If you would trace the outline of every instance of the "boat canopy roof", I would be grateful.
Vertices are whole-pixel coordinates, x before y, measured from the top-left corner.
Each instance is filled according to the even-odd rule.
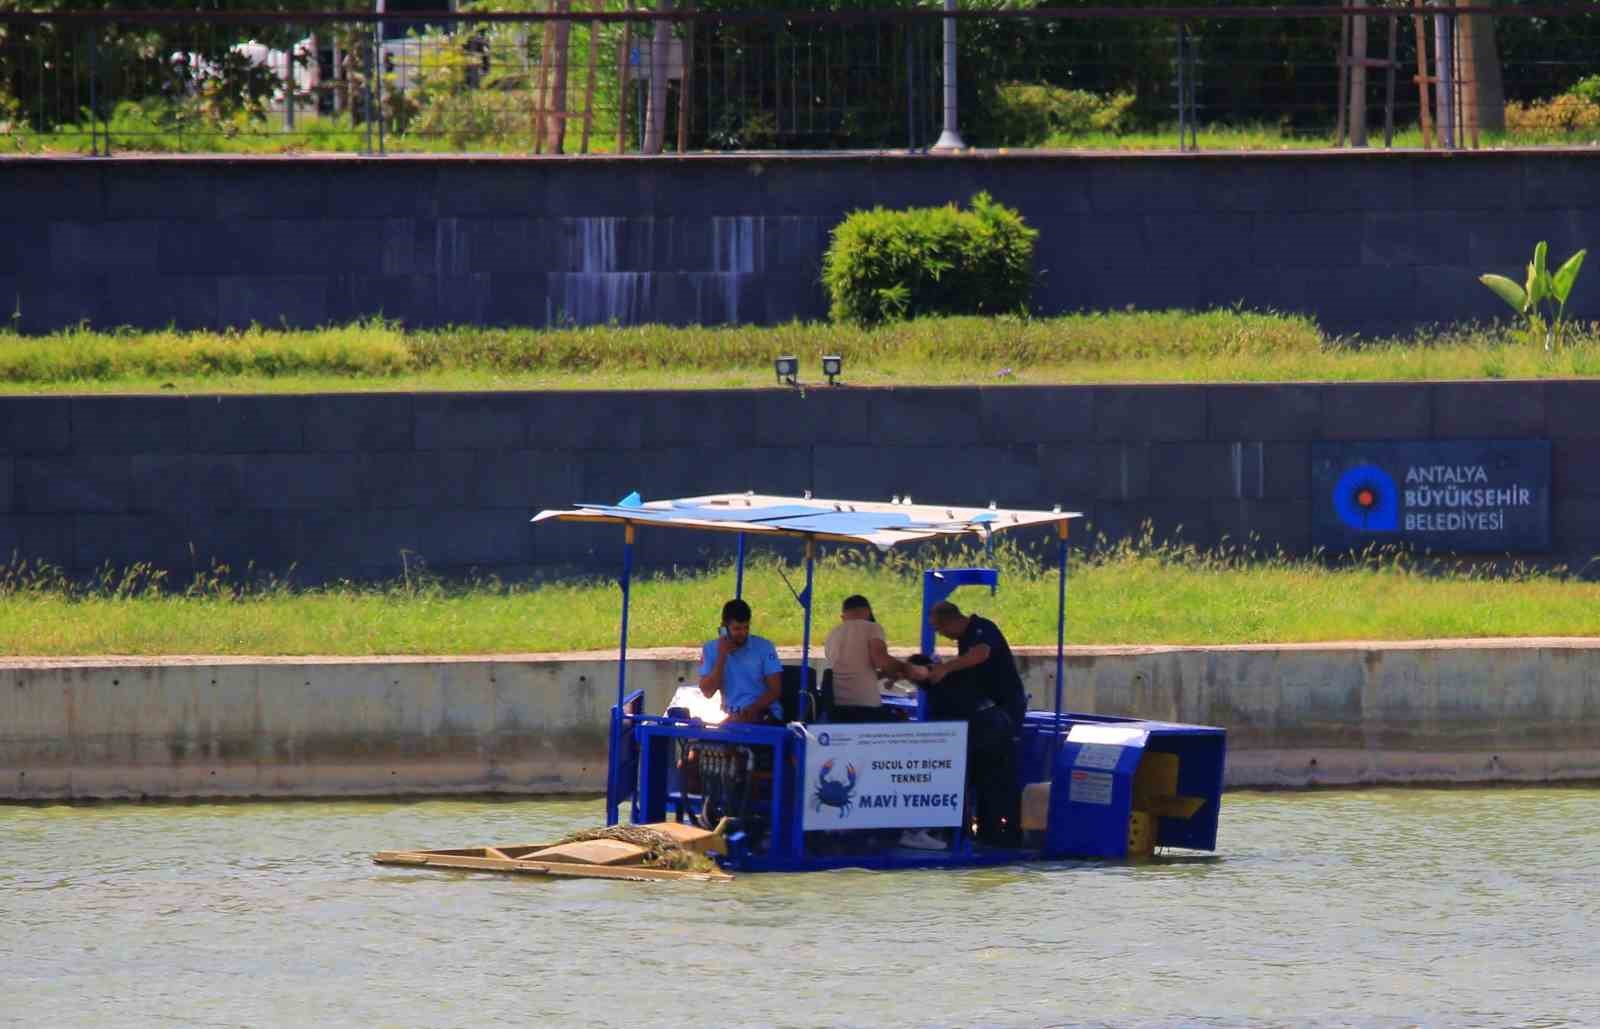
[[[999,532],[1032,526],[1059,525],[1081,516],[1080,512],[961,507],[912,503],[911,497],[879,502],[739,493],[645,502],[635,493],[615,504],[580,504],[574,509],[541,511],[532,522],[552,520],[597,524],[649,525],[665,528],[742,533],[754,536],[783,536],[872,545],[884,551],[900,545],[976,534],[985,538]]]

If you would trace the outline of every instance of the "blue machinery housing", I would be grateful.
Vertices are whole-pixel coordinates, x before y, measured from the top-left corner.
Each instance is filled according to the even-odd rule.
[[[734,818],[724,864],[739,871],[797,871],[844,867],[888,868],[993,864],[1040,859],[1138,859],[1161,847],[1215,850],[1226,746],[1224,729],[1063,711],[1067,526],[1076,513],[940,507],[901,501],[878,503],[732,494],[645,503],[635,494],[614,505],[581,505],[574,510],[541,512],[535,519],[623,525],[624,533],[617,703],[611,712],[606,799],[608,825],[616,825],[626,804],[630,822],[692,821],[709,828],[725,816]],[[820,687],[812,682],[810,655],[816,544],[821,541],[890,547],[978,535],[987,544],[996,532],[1036,526],[1053,527],[1058,541],[1058,622],[1054,705],[1050,711],[1030,710],[1016,738],[1018,786],[1023,793],[1021,849],[980,846],[959,818],[943,850],[909,850],[883,829],[831,829],[807,823],[806,803],[821,811],[823,784],[807,782],[807,747],[827,742],[831,683],[826,672]],[[747,538],[800,537],[805,543],[805,586],[796,596],[803,610],[802,662],[784,673],[785,726],[706,723],[675,707],[662,716],[645,712],[643,690],[628,692],[626,655],[634,541],[638,526],[738,533],[735,596],[742,594]],[[998,573],[990,568],[930,569],[924,575],[924,653],[934,653],[927,610],[965,584],[998,588]],[[910,723],[924,722],[926,704],[885,696]]]

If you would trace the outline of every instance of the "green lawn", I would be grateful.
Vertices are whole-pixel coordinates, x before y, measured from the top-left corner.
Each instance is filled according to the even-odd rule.
[[[519,587],[498,584],[346,586],[307,590],[278,585],[237,590],[213,575],[186,593],[160,590],[138,575],[86,589],[14,568],[0,574],[0,653],[11,655],[186,654],[278,655],[475,654],[607,649],[616,646],[618,592],[611,580]],[[1308,642],[1328,640],[1600,635],[1600,584],[1554,574],[1490,575],[1436,568],[1424,575],[1408,562],[1387,556],[1332,569],[1311,562],[1276,559],[1245,561],[1224,553],[1201,554],[1142,543],[1087,558],[1075,554],[1069,581],[1068,638],[1072,644],[1211,644]],[[916,646],[921,566],[908,556],[885,561],[844,550],[821,561],[816,592],[819,632],[831,627],[844,595],[866,593],[896,646]],[[708,573],[646,578],[634,588],[630,641],[634,646],[693,645],[707,636],[732,588],[731,568]],[[1000,552],[1002,590],[993,598],[978,590],[963,591],[955,599],[999,621],[1016,645],[1055,643],[1055,573],[1017,552]],[[746,596],[756,611],[756,630],[782,644],[800,643],[800,613],[774,560],[762,559],[747,570]]]
[[[41,337],[0,334],[0,392],[297,392],[373,390],[728,388],[774,385],[770,358],[791,353],[802,358],[802,379],[816,383],[821,353],[843,354],[847,385],[1273,381],[1359,381],[1600,376],[1600,324],[1577,327],[1568,350],[1552,357],[1526,344],[1519,335],[1495,326],[1442,330],[1406,339],[1354,340],[1329,337],[1306,317],[1225,309],[1206,312],[1114,312],[1034,319],[969,317],[919,320],[869,331],[827,323],[759,327],[673,328],[650,326],[550,330],[467,327],[411,331],[381,320],[304,332],[254,328],[240,332],[111,331],[73,330]]]
[[[1227,152],[1232,151],[1255,152],[1323,149],[1335,147],[1332,135],[1310,134],[1287,134],[1275,125],[1263,125],[1211,126],[1199,130],[1194,145],[1199,151]],[[1179,150],[1176,124],[1157,130],[1121,134],[1093,133],[1051,137],[1039,148],[1075,151],[1120,151],[1135,152]],[[1576,130],[1569,132],[1555,131],[1486,133],[1480,135],[1478,149],[1510,149],[1547,146],[1590,147],[1600,145],[1600,135],[1593,131]],[[1395,149],[1423,149],[1424,142],[1420,127],[1397,127],[1390,145]],[[1380,127],[1369,132],[1367,150],[1384,150],[1383,132]]]
[[[124,103],[109,128],[110,146],[115,153],[222,153],[233,154],[360,153],[368,148],[367,127],[344,118],[301,116],[294,132],[285,132],[276,119],[179,132],[140,117],[137,105]],[[1330,148],[1336,144],[1331,134],[1288,133],[1275,123],[1237,126],[1214,125],[1201,128],[1194,145],[1201,151],[1237,151],[1260,152]],[[1180,150],[1176,123],[1153,129],[1122,133],[1096,132],[1056,135],[1037,146],[1000,148],[1005,151],[1050,150],[1093,152],[1156,152]],[[534,150],[531,134],[514,132],[454,140],[443,134],[397,133],[385,133],[384,149],[391,153],[470,153],[528,155]],[[7,152],[26,154],[60,154],[89,153],[93,139],[104,147],[107,127],[101,126],[92,135],[88,125],[66,124],[41,133],[19,125],[10,128],[1,140]],[[1553,146],[1600,147],[1600,135],[1592,130],[1552,130],[1481,134],[1480,149]],[[591,153],[604,154],[616,148],[614,115],[595,127],[590,140]],[[1391,146],[1397,149],[1421,149],[1424,143],[1419,127],[1398,126]],[[581,137],[580,121],[574,119],[567,132],[567,153],[577,153]],[[1369,133],[1369,149],[1383,150],[1382,127]]]

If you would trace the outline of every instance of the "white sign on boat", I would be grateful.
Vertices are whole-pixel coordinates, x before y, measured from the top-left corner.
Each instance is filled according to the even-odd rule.
[[[964,802],[967,724],[963,722],[925,722],[921,723],[826,724],[810,726],[807,735],[803,829],[807,831],[882,828],[930,828],[959,826]]]

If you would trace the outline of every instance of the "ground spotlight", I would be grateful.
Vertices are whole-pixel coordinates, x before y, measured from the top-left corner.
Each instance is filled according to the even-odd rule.
[[[836,378],[842,375],[842,356],[836,355],[824,355],[821,359],[822,369],[828,380],[830,386],[837,385]]]
[[[793,356],[781,356],[774,359],[774,368],[777,380],[781,384],[795,385],[797,381],[798,370],[799,366],[798,358]]]

